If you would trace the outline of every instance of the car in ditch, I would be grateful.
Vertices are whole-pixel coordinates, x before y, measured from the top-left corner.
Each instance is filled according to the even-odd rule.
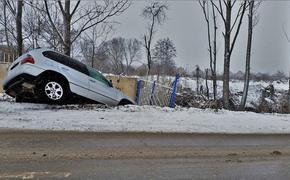
[[[3,88],[8,95],[15,97],[17,102],[37,102],[58,104],[62,104],[72,102],[79,102],[85,100],[91,101],[112,106],[119,105],[134,104],[134,101],[112,86],[112,83],[108,80],[98,71],[68,56],[46,48],[38,48],[22,55],[15,60],[10,66],[6,77],[3,83]]]

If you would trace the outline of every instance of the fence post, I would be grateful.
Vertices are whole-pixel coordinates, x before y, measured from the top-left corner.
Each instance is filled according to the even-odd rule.
[[[141,101],[140,103],[141,96],[142,82],[142,80],[139,80],[137,83],[137,87],[136,100],[136,104],[139,105],[140,105]]]
[[[153,84],[152,88],[150,101],[150,105],[153,105],[153,99],[155,91],[156,81],[154,81]]]
[[[172,94],[171,95],[169,107],[173,108],[171,107],[173,107],[175,103],[175,99],[177,84],[180,77],[179,73],[178,75],[177,73],[175,79],[173,86]]]

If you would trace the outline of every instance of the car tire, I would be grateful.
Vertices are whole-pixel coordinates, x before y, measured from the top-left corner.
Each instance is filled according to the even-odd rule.
[[[67,102],[68,92],[69,92],[68,87],[68,85],[62,81],[54,79],[48,79],[44,81],[43,81],[40,86],[40,97],[45,103],[54,104],[63,104]]]

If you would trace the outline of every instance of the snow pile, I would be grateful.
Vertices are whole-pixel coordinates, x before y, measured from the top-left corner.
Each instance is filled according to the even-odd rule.
[[[2,101],[6,101],[13,102],[14,100],[15,99],[11,97],[4,93],[0,93],[0,103]]]
[[[167,132],[190,133],[290,133],[290,115],[264,114],[259,114],[248,112],[232,112],[223,110],[218,112],[211,110],[203,110],[192,108],[176,108],[174,109],[148,106],[130,106],[110,108],[104,107],[88,106],[80,107],[79,105],[66,107],[60,106],[54,106],[30,104],[24,104],[5,102],[0,102],[0,128],[13,128],[30,129],[53,130],[71,130],[84,131],[107,132]]]

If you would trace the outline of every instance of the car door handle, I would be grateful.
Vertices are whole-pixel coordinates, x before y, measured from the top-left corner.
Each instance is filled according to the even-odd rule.
[[[89,79],[91,80],[88,81],[95,83],[97,81],[93,80]]]

